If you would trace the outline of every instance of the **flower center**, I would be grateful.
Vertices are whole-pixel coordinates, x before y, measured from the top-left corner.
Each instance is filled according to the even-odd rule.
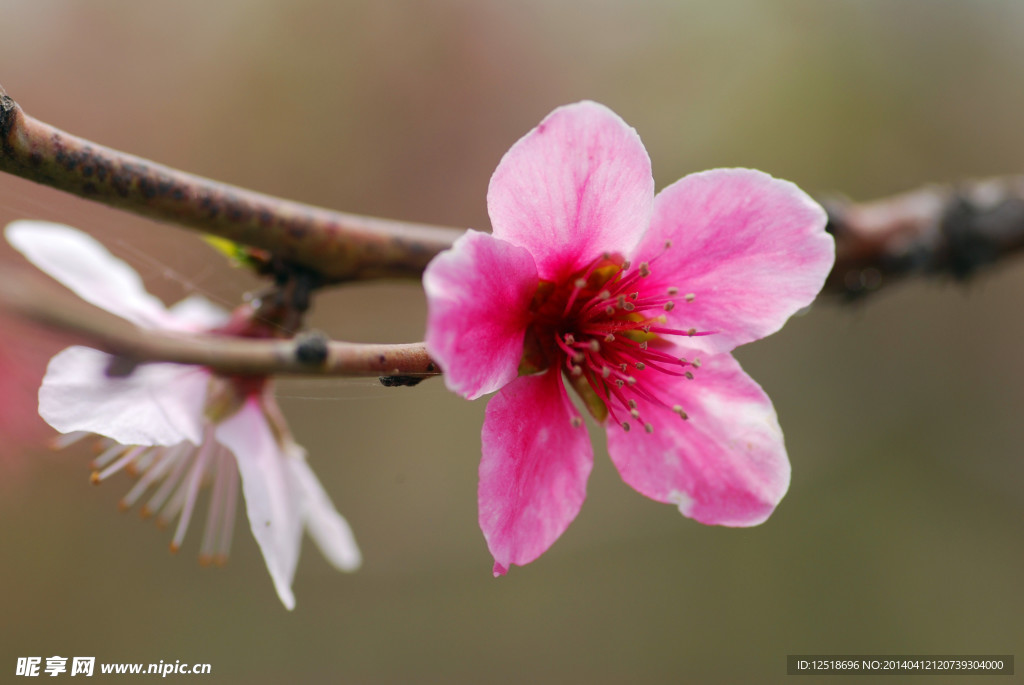
[[[693,379],[701,361],[675,356],[665,336],[690,337],[708,335],[714,332],[669,327],[665,313],[675,308],[678,300],[685,303],[694,301],[694,294],[680,295],[677,287],[658,288],[649,286],[651,267],[657,258],[634,267],[619,255],[604,254],[560,283],[541,280],[531,308],[535,317],[528,330],[521,372],[528,373],[558,365],[592,414],[601,422],[609,415],[628,432],[632,420],[652,433],[653,425],[642,416],[640,409],[645,404],[668,407],[683,419],[687,418],[686,412],[660,389],[656,379],[661,373]]]

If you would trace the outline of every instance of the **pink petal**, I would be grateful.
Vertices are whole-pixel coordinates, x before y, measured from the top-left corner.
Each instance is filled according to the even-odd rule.
[[[637,491],[657,501],[676,504],[684,515],[706,524],[742,526],[756,525],[766,520],[788,489],[790,468],[779,424],[769,398],[728,353],[708,357],[690,380],[677,376],[656,390],[668,400],[669,408],[644,401],[638,402],[641,419],[654,425],[652,434],[635,428],[627,433],[611,421],[607,426],[609,452],[623,479]],[[680,405],[690,418],[684,420],[670,409],[672,404]]]
[[[138,274],[124,262],[110,254],[101,244],[83,232],[63,225],[45,222],[21,220],[9,224],[4,232],[8,242],[23,254],[33,264],[90,303],[144,327],[175,328],[174,319],[168,315],[162,302],[147,292]]]
[[[262,553],[280,599],[287,609],[292,610],[296,601],[291,588],[299,556],[303,526],[303,503],[299,486],[293,479],[287,463],[288,458],[274,436],[257,398],[253,397],[248,400],[239,411],[219,424],[216,429],[216,439],[233,453],[238,464],[250,527]]]
[[[581,102],[556,109],[506,153],[491,178],[487,200],[494,236],[527,248],[534,257],[542,279],[558,280],[605,252],[627,253],[638,241],[650,219],[654,188],[649,157],[636,132],[608,108],[593,102]]]
[[[673,310],[666,315],[675,327],[718,333],[688,340],[686,344],[710,352],[724,352],[777,331],[793,313],[813,302],[834,262],[834,243],[824,229],[826,217],[823,209],[795,185],[751,169],[719,169],[688,175],[657,195],[651,227],[636,252],[634,262],[650,260],[651,275],[644,286],[650,294],[674,287],[680,289]],[[692,303],[683,299],[688,293],[694,296]],[[664,249],[665,241],[671,241],[671,248]]]
[[[576,516],[585,497],[586,484],[593,462],[589,437],[567,395],[557,369],[540,375],[521,377],[501,390],[488,404],[482,434],[483,449],[478,496],[480,525],[495,561],[495,575],[502,575],[511,564],[523,565],[536,559],[560,536]]]
[[[471,399],[496,390],[515,378],[522,355],[530,303],[538,284],[538,277],[532,257],[526,250],[483,233],[469,231],[456,241],[451,249],[442,253],[429,264],[424,275],[424,287],[428,302],[426,343],[429,353],[441,365],[448,388]]]
[[[105,436],[125,445],[174,445],[186,440],[198,446],[202,441],[204,423],[203,414],[210,374],[202,368],[170,364],[148,364],[140,366],[127,378],[111,378],[104,373],[112,359],[109,355],[86,347],[70,347],[51,359],[39,391],[39,414],[52,426],[61,432],[85,431]]]

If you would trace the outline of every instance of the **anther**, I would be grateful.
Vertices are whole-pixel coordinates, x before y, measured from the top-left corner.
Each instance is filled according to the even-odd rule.
[[[674,307],[674,302],[670,301],[667,301],[663,306],[666,311],[670,311],[675,308]]]
[[[578,289],[583,289],[587,283],[586,279],[582,278],[577,278],[574,282],[574,286]]]
[[[647,350],[648,348],[648,342],[645,340],[639,344],[639,348],[643,350]]]
[[[633,399],[629,399],[627,403],[630,408],[631,409],[635,409],[637,408],[637,404],[635,400]]]
[[[615,311],[615,309],[613,306],[609,305],[610,306],[606,306],[604,311],[606,315],[610,316],[614,315]]]
[[[611,374],[611,368],[606,366],[602,368],[601,373],[602,377],[605,379],[609,378]]]
[[[574,415],[571,419],[571,423],[572,427],[577,428],[581,426],[583,422],[582,418],[578,415]]]
[[[684,420],[689,419],[687,414],[680,405],[674,405],[672,410]]]
[[[602,300],[607,299],[611,297],[611,292],[608,290],[603,290],[598,294],[597,298]]]
[[[628,260],[624,260],[620,268],[624,271],[629,269],[632,263]]]
[[[637,362],[634,367],[638,370],[642,370],[645,369],[645,364],[641,362]]]
[[[639,296],[639,293],[640,292],[636,291],[629,294],[629,298],[633,300],[637,300]]]
[[[700,368],[701,366],[701,362],[700,358],[695,358],[692,364],[694,368]]]
[[[667,293],[669,296],[673,296],[678,294],[679,290],[677,287],[670,287],[667,289]]]
[[[644,427],[645,431],[649,434],[653,433],[654,429],[652,424],[648,422],[643,425],[645,426]]]
[[[624,422],[621,424],[624,431],[628,432],[630,429],[630,425],[628,422]]]
[[[689,336],[694,336],[697,332],[695,328],[691,328],[687,330],[686,334]]]
[[[600,349],[600,342],[596,339],[589,339],[589,349],[593,352],[598,352]]]
[[[684,299],[688,302],[692,302],[696,299],[694,298],[696,297],[694,293],[689,293],[684,296]]]
[[[570,367],[570,371],[571,375],[577,377],[582,375],[582,367],[574,365]]]
[[[630,412],[631,416],[635,419],[639,419],[640,417],[639,411],[636,409],[632,409]]]
[[[666,240],[664,244],[664,248],[666,249],[670,249],[672,246],[672,241],[670,240]]]
[[[577,352],[573,354],[573,361],[579,363],[583,362],[585,358],[585,355],[581,352]]]
[[[620,379],[616,379],[615,384],[620,388],[624,386],[624,381]]]
[[[693,375],[690,371],[686,371],[683,375],[689,380],[693,380],[694,376]]]
[[[635,307],[632,302],[625,302],[622,306],[623,309],[628,312],[634,311]]]
[[[629,366],[625,363],[620,363],[619,366],[620,370],[623,372],[627,371],[628,367]]]
[[[566,344],[571,345],[575,343],[575,338],[573,334],[569,333],[567,333],[564,337],[564,342],[565,340]]]
[[[639,272],[641,277],[645,277],[649,276],[651,272],[649,266],[648,262],[642,262],[639,268]]]
[[[615,336],[611,333],[609,333],[605,336],[604,341],[610,343],[615,341]]]
[[[632,386],[636,384],[636,380],[634,376],[631,376],[627,377],[626,382],[629,386]]]

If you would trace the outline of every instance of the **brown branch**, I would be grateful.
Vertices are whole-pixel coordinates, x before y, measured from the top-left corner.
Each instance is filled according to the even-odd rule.
[[[16,267],[5,269],[0,282],[0,305],[25,318],[74,336],[77,341],[114,355],[111,373],[128,374],[138,363],[165,362],[201,365],[225,374],[244,375],[268,375],[277,374],[331,376],[381,377],[386,385],[413,384],[399,380],[437,375],[441,371],[427,354],[424,344],[359,344],[331,341],[318,336],[300,336],[293,340],[260,340],[210,335],[196,335],[142,329],[127,321],[84,302],[29,269]]]
[[[173,222],[271,252],[276,258],[320,276],[319,284],[380,277],[418,278],[431,258],[459,237],[461,230],[334,212],[238,188],[179,171],[78,138],[31,118],[0,88],[0,169],[80,196],[165,221]],[[826,199],[830,230],[836,238],[837,259],[823,291],[856,299],[902,279],[922,275],[950,275],[961,280],[987,264],[1024,249],[1024,177],[1007,177],[947,186],[933,186],[866,203]]]
[[[837,259],[824,291],[850,298],[863,297],[902,279],[925,275],[951,276],[963,280],[984,267],[1024,249],[1024,175],[967,182],[954,186],[931,186],[871,202],[857,204],[841,201],[824,201],[829,217],[829,229],[836,239]]]
[[[89,199],[163,221],[171,222],[271,252],[274,257],[312,270],[326,283],[375,278],[419,278],[425,266],[436,253],[447,248],[463,232],[456,229],[347,214],[281,199],[189,174],[76,137],[28,116],[0,86],[0,170]]]

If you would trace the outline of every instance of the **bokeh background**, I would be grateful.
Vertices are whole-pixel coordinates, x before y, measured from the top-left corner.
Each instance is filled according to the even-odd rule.
[[[53,452],[21,435],[0,437],[0,674],[12,679],[17,656],[96,656],[98,661],[211,663],[210,682],[507,683],[782,682],[789,653],[1023,653],[1024,360],[1024,263],[1009,261],[964,286],[935,282],[902,284],[856,307],[823,300],[776,335],[737,352],[776,403],[794,469],[791,490],[769,522],[747,531],[704,527],[632,492],[618,477],[593,426],[597,460],[584,509],[564,537],[540,560],[497,581],[476,520],[476,473],[484,400],[466,403],[433,379],[415,388],[384,389],[371,380],[290,380],[279,384],[279,399],[322,482],[355,529],[366,563],[356,575],[337,574],[308,543],[295,582],[298,607],[289,614],[280,604],[241,513],[230,562],[223,570],[197,564],[202,510],[177,557],[167,553],[170,534],[115,506],[131,482],[124,475],[93,488],[84,450]],[[590,97],[611,106],[639,131],[651,155],[658,188],[693,170],[748,165],[794,181],[810,192],[870,199],[936,181],[1021,172],[1024,164],[1024,2],[935,0],[517,1],[236,0],[141,3],[112,0],[4,0],[0,6],[0,82],[29,113],[71,132],[187,170],[286,197],[354,212],[486,230],[487,180],[503,152],[555,106]],[[197,291],[230,307],[257,283],[216,256],[192,233],[87,203],[14,178],[0,176],[0,224],[24,217],[62,221],[90,231],[132,264],[167,303]],[[380,283],[336,289],[317,298],[311,325],[345,341],[402,342],[422,339],[426,306],[417,283]],[[60,344],[3,321],[7,405],[30,406],[42,363]],[[30,428],[30,417],[8,422],[7,431]]]

